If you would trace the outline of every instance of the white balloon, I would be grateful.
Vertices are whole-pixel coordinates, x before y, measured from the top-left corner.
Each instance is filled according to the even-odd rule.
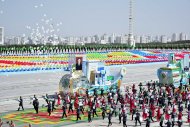
[[[38,8],[38,6],[36,5],[33,7]]]
[[[44,6],[41,2],[40,6],[43,7]]]
[[[2,11],[1,9],[0,14],[3,14],[3,10]]]

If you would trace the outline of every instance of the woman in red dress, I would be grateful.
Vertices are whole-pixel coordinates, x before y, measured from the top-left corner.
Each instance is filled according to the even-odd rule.
[[[105,97],[103,97],[101,101],[102,105],[105,104]]]
[[[182,112],[179,112],[178,117],[178,121],[182,120],[182,116],[183,116]]]
[[[130,103],[130,112],[131,114],[134,107],[135,109],[135,102],[133,98],[131,96]]]
[[[155,109],[156,109],[154,105],[155,104],[151,104],[150,107],[151,112],[152,110],[152,117],[156,116],[155,115]]]
[[[165,119],[168,120],[170,119],[170,113],[168,105],[165,110]]]
[[[77,109],[79,105],[79,100],[77,96],[74,103],[75,110],[76,109]]]
[[[160,107],[159,106],[157,112],[156,110],[157,114],[157,121],[160,121],[161,115]]]
[[[58,98],[57,103],[58,106],[61,105],[61,98],[59,94],[57,94],[57,100]]]
[[[146,106],[145,107],[143,110],[143,115],[142,113],[143,120],[146,120],[147,118],[148,110]]]

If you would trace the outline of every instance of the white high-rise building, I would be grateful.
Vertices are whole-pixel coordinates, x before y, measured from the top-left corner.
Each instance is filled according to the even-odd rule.
[[[186,35],[184,33],[180,33],[179,38],[180,41],[182,41],[186,39]]]
[[[91,43],[95,43],[96,41],[95,42],[95,37],[93,35],[91,38]]]
[[[172,35],[171,41],[173,42],[178,41],[177,35],[178,34],[174,33]]]
[[[100,40],[99,36],[98,35],[94,35],[95,39],[95,41],[97,44]]]
[[[126,44],[127,44],[129,40],[128,39],[128,35],[122,35],[121,38],[121,43]]]
[[[87,37],[85,37],[85,42],[87,43],[91,43],[91,37],[89,36]]]
[[[162,35],[160,38],[161,42],[163,43],[167,43],[167,36],[166,35]]]
[[[104,40],[107,44],[109,42],[109,38],[107,34],[105,34],[102,36],[102,40]]]
[[[21,42],[21,38],[19,37],[14,37],[13,40],[14,42],[13,43],[17,45],[19,45]]]
[[[80,37],[80,41],[83,42],[85,41],[85,37],[81,36],[83,37]]]
[[[110,38],[110,43],[114,43],[115,41],[115,34],[113,33]]]
[[[121,43],[121,36],[116,36],[116,43]]]
[[[188,40],[188,35],[186,33],[185,38],[185,40]]]
[[[152,36],[150,35],[148,35],[147,38],[147,43],[153,42]]]
[[[147,40],[145,36],[143,35],[141,36],[140,37],[140,43],[147,43]]]
[[[135,36],[134,37],[136,43],[140,43],[140,36],[137,35]]]
[[[4,45],[4,28],[2,27],[0,27],[0,45]]]
[[[167,40],[167,42],[172,42],[170,37],[168,37]]]

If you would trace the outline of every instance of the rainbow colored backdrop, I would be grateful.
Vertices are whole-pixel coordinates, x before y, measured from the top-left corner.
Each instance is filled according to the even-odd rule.
[[[57,70],[63,69],[63,68],[68,66],[68,61],[69,53],[64,53],[60,54],[52,54],[30,55],[1,55],[0,58],[0,73],[11,72],[22,72],[26,71],[30,72],[31,71],[50,70],[54,70],[59,69]],[[98,52],[78,53],[75,54],[86,54],[87,56],[87,60],[92,61],[96,60],[105,62],[105,65],[109,66],[112,65],[137,64],[140,63],[163,62],[168,60],[168,58],[167,57],[169,53],[175,53],[176,59],[180,59],[184,57],[185,54],[190,54],[190,51],[182,51],[175,50],[177,51],[165,50],[149,50],[145,51],[139,50],[127,50],[129,51],[111,52]]]

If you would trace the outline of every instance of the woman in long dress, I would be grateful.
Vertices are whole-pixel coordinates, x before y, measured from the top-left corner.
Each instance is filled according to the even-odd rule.
[[[157,118],[156,116],[158,122],[159,120],[160,122],[161,114],[160,107],[158,107],[157,114]]]
[[[170,111],[168,105],[165,110],[165,119],[168,120],[170,119]]]
[[[59,94],[57,94],[57,100],[58,98],[57,103],[58,106],[61,105],[61,98]]]
[[[145,119],[146,121],[148,114],[148,110],[146,106],[145,107],[143,110],[143,117],[142,115],[144,121]]]

